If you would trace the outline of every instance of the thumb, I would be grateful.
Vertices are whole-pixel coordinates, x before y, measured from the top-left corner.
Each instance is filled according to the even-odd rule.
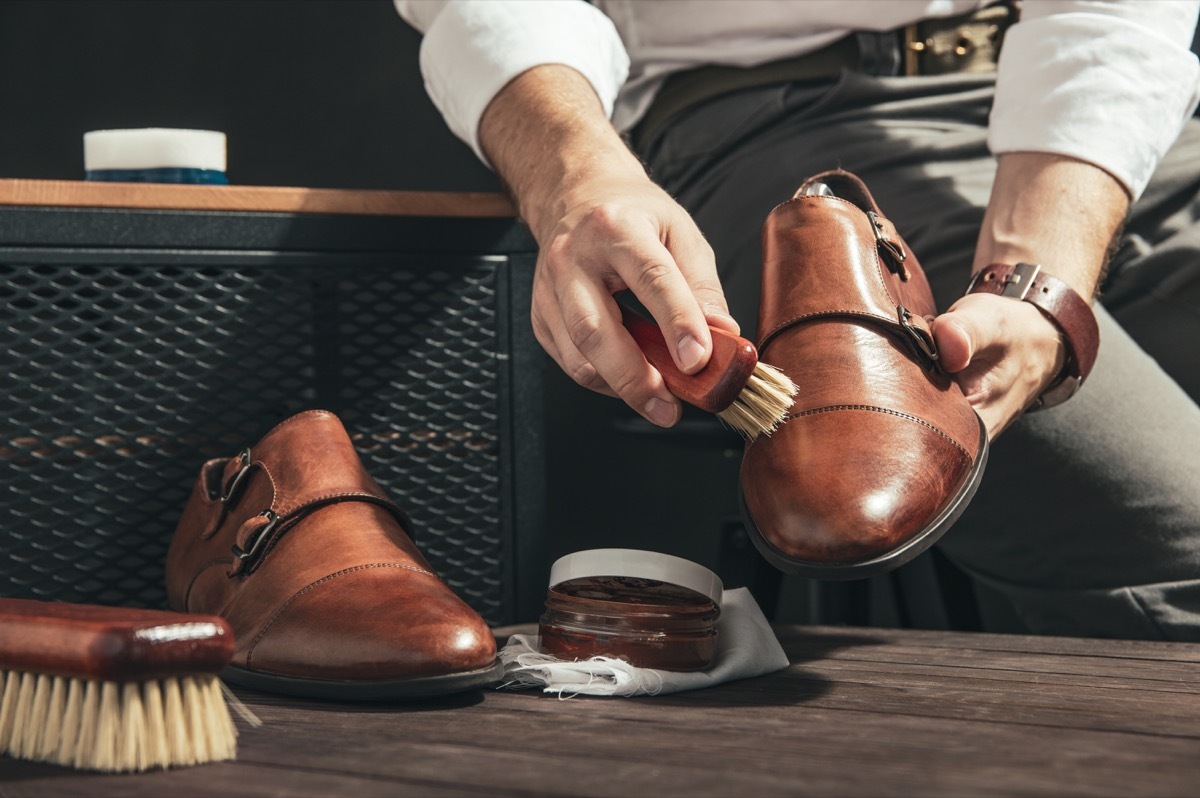
[[[935,319],[931,329],[940,355],[940,362],[943,369],[948,372],[953,373],[961,371],[969,365],[973,356],[978,349],[982,337],[977,329],[971,314],[958,312],[951,310]]]

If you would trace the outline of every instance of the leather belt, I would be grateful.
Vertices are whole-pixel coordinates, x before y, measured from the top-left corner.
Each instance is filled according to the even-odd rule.
[[[629,135],[636,150],[643,153],[660,132],[684,111],[724,94],[770,85],[835,80],[845,69],[878,76],[921,76],[994,71],[1005,30],[1015,21],[1016,13],[1008,3],[1000,3],[963,16],[923,20],[900,29],[880,33],[860,32],[843,38],[817,51],[753,67],[707,66],[672,74],[664,82],[647,112]]]

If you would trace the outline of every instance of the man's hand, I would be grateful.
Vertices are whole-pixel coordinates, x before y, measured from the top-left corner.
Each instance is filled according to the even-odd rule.
[[[717,278],[713,252],[685,211],[646,178],[598,179],[587,184],[586,195],[542,235],[532,301],[532,323],[539,341],[565,372],[583,386],[620,397],[653,422],[668,427],[678,418],[677,404],[623,327],[613,294],[630,288],[660,324],[677,365],[687,374],[702,368],[712,347],[707,325],[714,324],[737,333],[737,325],[728,315]]]
[[[1091,164],[1061,156],[1039,153],[1011,153],[1000,156],[995,183],[980,235],[973,270],[978,271],[991,262],[1038,263],[1090,301],[1103,268],[1109,245],[1118,231],[1130,203],[1124,187],[1110,175]],[[994,439],[1037,399],[1062,371],[1067,353],[1056,326],[1031,303],[988,294],[964,295],[934,321],[933,332],[945,371],[952,372]]]
[[[1032,304],[987,294],[975,294],[962,297],[934,322],[933,331],[939,351],[942,368],[955,375],[968,400],[980,415],[993,439],[1016,419],[1046,388],[1063,367],[1065,355],[1057,328]]]
[[[678,368],[692,374],[705,366],[712,348],[709,324],[735,332],[739,329],[730,315],[718,280],[713,253],[692,219],[677,203],[651,181],[608,122],[590,84],[573,69],[557,65],[538,66],[517,77],[494,98],[480,122],[480,139],[487,155],[511,189],[539,247],[532,301],[532,326],[539,341],[560,367],[579,384],[620,398],[655,425],[672,426],[680,416],[680,405],[623,327],[614,294],[629,288],[660,325]]]

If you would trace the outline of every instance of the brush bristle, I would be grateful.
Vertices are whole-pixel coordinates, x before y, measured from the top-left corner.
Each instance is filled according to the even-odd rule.
[[[717,414],[720,419],[751,441],[760,435],[772,433],[785,418],[793,403],[793,398],[797,392],[797,387],[787,375],[775,367],[759,362],[755,367],[746,385],[732,405]]]
[[[9,671],[3,673],[0,701],[0,751],[16,758],[48,762],[81,769],[108,772],[138,772],[151,769],[176,767],[235,758],[237,734],[217,676],[208,674],[121,684]]]

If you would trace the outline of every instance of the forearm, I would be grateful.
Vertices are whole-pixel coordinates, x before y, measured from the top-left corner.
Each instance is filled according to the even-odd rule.
[[[1012,152],[1001,155],[992,192],[978,240],[973,272],[993,263],[1035,263],[1089,301],[1094,297],[1112,242],[1125,217],[1130,198],[1122,184],[1105,171],[1089,163],[1062,156],[1032,152]],[[1067,365],[1067,348],[1056,324],[1035,305],[989,294],[972,293],[960,298],[933,324],[944,370],[954,374],[994,439],[1046,390]]]
[[[482,151],[512,192],[540,247],[531,300],[531,321],[536,338],[561,367],[579,383],[602,392],[616,394],[657,425],[670,426],[679,418],[679,403],[623,327],[614,294],[630,289],[661,327],[679,369],[690,374],[703,368],[711,352],[710,323],[737,332],[718,283],[713,252],[687,213],[652,181],[611,125],[592,84],[571,67],[541,64],[520,74],[497,93],[483,113],[478,131]]]
[[[991,197],[978,240],[973,272],[993,262],[1037,262],[1089,301],[1094,295],[1115,235],[1119,232],[1129,206],[1129,197],[1122,185],[1108,173],[1088,163],[1063,156],[1029,152],[1001,154]]]
[[[487,158],[512,192],[522,215],[540,244],[545,244],[554,225],[582,198],[579,194],[596,181],[631,179],[648,181],[643,168],[612,127],[590,83],[574,69],[560,65],[542,65],[526,71],[509,83],[489,104],[480,120],[479,139]]]

